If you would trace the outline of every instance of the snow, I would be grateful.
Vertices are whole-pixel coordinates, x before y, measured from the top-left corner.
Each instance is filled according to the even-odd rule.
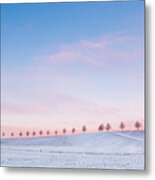
[[[109,169],[131,169],[144,170],[144,131],[131,131],[129,132],[115,132],[93,133],[88,133],[77,135],[69,135],[53,137],[31,138],[23,138],[1,139],[1,165],[4,166],[30,167],[42,167],[65,168],[86,168]]]

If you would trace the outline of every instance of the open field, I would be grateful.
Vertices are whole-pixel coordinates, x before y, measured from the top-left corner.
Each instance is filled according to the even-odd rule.
[[[31,138],[25,138],[3,139],[1,141],[2,144],[1,149],[1,165],[4,166],[30,167],[42,167],[65,168],[86,168],[109,169],[133,169],[144,170],[144,131],[132,131],[130,132],[111,132],[97,133],[93,133],[74,135],[69,135],[53,137]]]

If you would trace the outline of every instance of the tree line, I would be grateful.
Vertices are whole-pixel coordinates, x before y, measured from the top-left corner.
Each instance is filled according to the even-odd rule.
[[[105,127],[104,124],[100,124],[98,128],[99,133],[100,132],[103,132],[105,129],[107,132],[112,129],[111,124],[109,123],[107,123]],[[38,132],[34,131],[31,133],[28,131],[25,132],[27,133],[20,132],[18,133],[19,137],[21,137],[25,135],[28,137],[31,135],[34,137],[38,134],[36,133]],[[42,131],[44,130],[40,130],[38,133],[39,136],[45,135],[49,136],[47,135],[50,135],[50,131],[48,130],[45,132]],[[134,125],[137,130],[139,130],[141,126],[141,123],[138,121],[136,121]],[[119,127],[122,132],[125,128],[126,127],[124,123],[122,121],[119,126]],[[84,124],[82,127],[82,131],[84,134],[87,130],[87,128]],[[63,128],[62,133],[65,135],[67,133],[67,129],[65,128]],[[73,127],[71,130],[71,131],[73,135],[76,131],[77,130]],[[55,130],[54,133],[56,137],[58,134],[58,130]],[[11,137],[14,137],[15,135],[15,133],[13,132],[10,133]],[[5,132],[2,132],[2,136],[5,137],[6,133],[5,135]]]

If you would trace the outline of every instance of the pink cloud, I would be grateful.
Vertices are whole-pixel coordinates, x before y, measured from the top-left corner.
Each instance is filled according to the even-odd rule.
[[[109,115],[115,115],[119,110],[119,108],[116,108],[104,106],[92,101],[78,97],[76,97],[64,94],[49,93],[47,97],[42,97],[37,99],[39,100],[33,100],[33,102],[25,104],[11,104],[13,103],[2,104],[2,113],[6,115],[10,115],[12,114],[19,115],[23,114],[25,117],[25,115],[29,115],[38,114],[42,116],[49,114],[52,115],[52,114],[56,114],[61,115],[62,111],[64,115],[73,114],[77,115],[77,113],[79,117],[85,115],[90,116],[90,111],[93,116],[100,115],[100,116]]]
[[[47,111],[48,109],[46,105],[44,104],[24,104],[26,105],[18,104],[14,104],[8,103],[10,104],[3,104],[2,107],[2,112],[6,114],[32,114],[43,113]]]
[[[62,133],[62,128],[65,126],[69,131],[72,127],[76,127],[77,131],[80,130],[83,124],[86,124],[88,128],[88,132],[92,131],[96,131],[99,124],[101,123],[105,124],[108,122],[113,126],[113,130],[118,128],[121,121],[125,123],[127,128],[130,129],[134,128],[134,122],[137,120],[143,123],[143,118],[142,113],[136,110],[138,109],[132,106],[126,107],[114,107],[107,105],[97,103],[91,100],[78,97],[72,96],[65,94],[57,94],[49,93],[46,97],[42,97],[35,102],[30,105],[26,105],[12,104],[2,105],[3,116],[3,126],[9,126],[13,129],[16,127],[25,127],[25,129],[33,129],[37,128],[39,131],[39,127],[45,130],[45,129],[49,128],[54,129],[59,129]],[[12,121],[10,121],[13,117],[17,118],[17,116],[21,114],[25,116],[19,116],[20,120],[16,124]],[[5,124],[4,119],[6,115],[9,115],[9,124]],[[31,126],[27,126],[28,124],[28,120],[30,120]],[[33,116],[36,114],[38,116]],[[24,117],[24,119],[21,118]]]
[[[71,51],[61,51],[57,53],[49,56],[48,59],[48,60],[52,62],[56,62],[65,61],[70,62],[74,61],[75,58],[76,60],[77,54],[75,52]]]
[[[125,36],[115,35],[110,35],[112,36],[107,36],[99,38],[100,39],[92,40],[81,40],[80,43],[82,46],[87,48],[94,49],[101,49],[106,48],[115,44],[118,44],[129,41],[129,39],[130,41],[132,37]]]
[[[77,42],[63,45],[59,47],[59,49],[58,53],[52,54],[48,56],[44,57],[44,59],[46,59],[51,62],[56,62],[60,63],[63,62],[68,63],[81,62],[81,63],[97,67],[101,67],[111,62],[116,61],[124,61],[126,60],[130,62],[130,61],[137,60],[141,59],[143,55],[143,43],[139,43],[141,42],[139,37],[135,37],[122,35],[112,35],[114,36],[109,36],[103,37],[93,40],[81,40]]]

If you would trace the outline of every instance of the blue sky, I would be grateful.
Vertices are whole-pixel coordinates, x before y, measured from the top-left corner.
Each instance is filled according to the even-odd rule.
[[[37,52],[49,45],[49,46],[58,44],[63,42],[67,43],[76,41],[80,39],[86,39],[99,37],[105,34],[117,33],[123,31],[127,32],[128,34],[135,35],[143,35],[143,2],[136,1],[134,2],[117,2],[77,3],[56,3],[34,4],[22,4],[2,5],[2,29],[3,55],[8,56],[5,54],[14,55],[15,51],[13,50],[19,48],[18,56],[23,56],[23,49],[27,49],[31,56],[36,52]],[[16,63],[20,63],[18,58],[13,60],[18,62]],[[8,63],[10,62],[8,59]]]
[[[90,123],[90,129],[93,129],[93,125],[108,120],[116,126],[123,119],[131,126],[135,120],[144,121],[144,96],[143,84],[144,70],[144,1],[128,1],[126,2],[111,2],[55,3],[33,4],[10,4],[1,6],[2,12],[1,22],[2,28],[2,99],[3,120],[2,123],[5,126],[15,126],[15,124],[20,127],[25,126],[32,127],[34,122],[40,122],[42,127],[51,126],[58,122],[58,129],[65,125],[69,127],[74,125],[80,126],[83,122]],[[52,113],[48,108],[53,108]],[[91,117],[88,112],[93,114]]]

